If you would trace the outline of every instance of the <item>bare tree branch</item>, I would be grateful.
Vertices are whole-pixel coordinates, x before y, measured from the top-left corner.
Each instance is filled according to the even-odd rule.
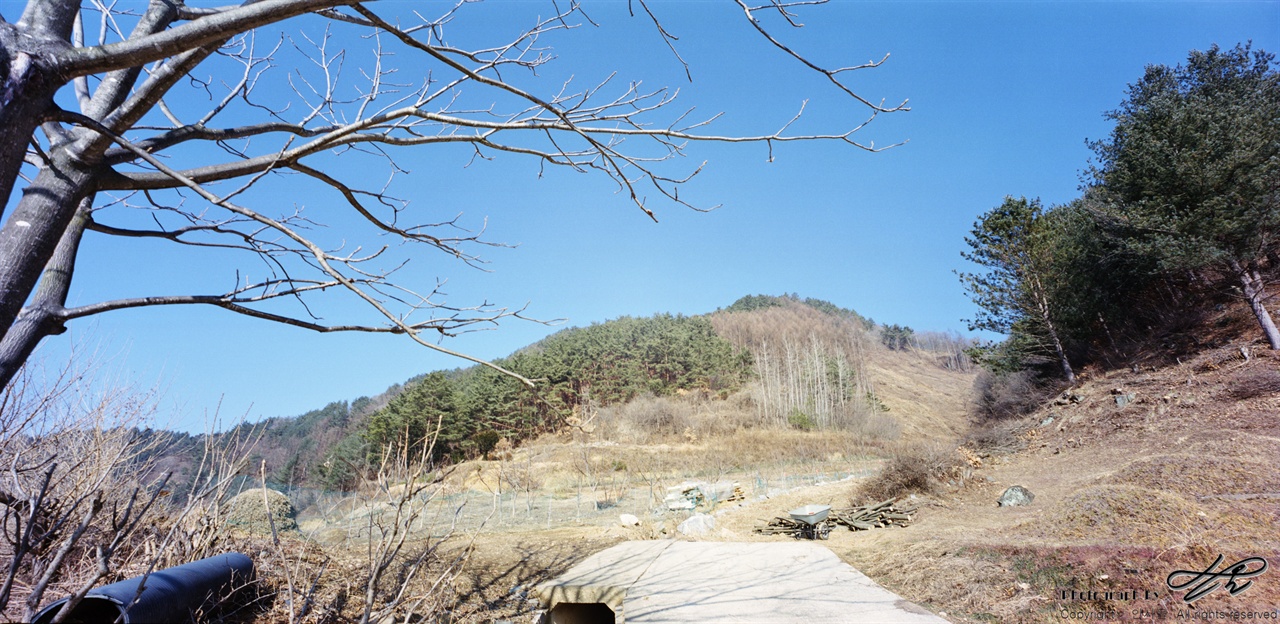
[[[186,14],[195,19],[179,26],[156,33],[111,44],[86,48],[74,48],[59,54],[55,61],[58,71],[68,78],[143,65],[219,41],[259,26],[274,23],[302,14],[352,3],[349,1],[323,0],[262,0],[249,4],[206,12],[202,15]]]
[[[333,261],[344,261],[327,252],[283,223],[214,195],[194,181],[171,169],[152,156],[95,121],[78,114],[64,112],[61,116],[68,121],[73,121],[108,136],[119,145],[133,151],[139,157],[166,174],[171,176],[212,204],[267,226],[291,239],[308,252],[322,271],[332,277],[336,284],[354,294],[376,310],[390,322],[392,327],[425,347],[478,364],[489,367],[518,380],[530,387],[534,387],[533,381],[490,362],[461,353],[426,341],[420,335],[422,327],[406,323],[402,317],[394,314],[372,295],[360,287],[362,280],[354,279],[342,273],[333,266]],[[254,316],[259,314],[240,312]]]
[[[811,61],[771,33],[759,19],[776,14],[787,26],[801,27],[795,9],[821,0],[762,0],[758,7],[735,1],[766,43],[828,79],[844,95],[869,108],[865,122],[825,133],[798,128],[805,104],[774,132],[730,133],[711,130],[721,115],[695,116],[693,107],[674,111],[679,91],[623,82],[614,75],[586,83],[570,78],[549,82],[539,74],[556,56],[548,41],[593,21],[578,2],[551,3],[552,13],[495,42],[449,36],[472,1],[460,0],[429,18],[400,5],[377,11],[354,0],[262,0],[224,6],[190,7],[179,1],[154,0],[141,7],[110,0],[32,0],[19,23],[0,23],[0,53],[12,60],[2,96],[15,105],[0,108],[0,128],[17,128],[21,140],[0,151],[0,188],[6,200],[20,174],[31,188],[0,228],[0,381],[5,384],[40,338],[63,330],[66,321],[111,310],[145,306],[202,304],[318,331],[403,333],[433,349],[479,362],[423,340],[424,330],[446,335],[522,315],[491,305],[447,307],[440,284],[424,296],[396,282],[406,258],[391,250],[398,242],[425,245],[481,271],[486,265],[474,246],[497,246],[453,219],[415,217],[397,191],[409,167],[399,148],[458,145],[471,149],[472,161],[510,154],[528,157],[540,173],[550,166],[607,176],[632,204],[656,221],[649,197],[701,211],[680,189],[703,171],[705,160],[684,161],[693,143],[763,144],[771,161],[775,143],[826,141],[873,152],[884,149],[854,136],[880,113],[907,109],[874,104],[855,93],[845,79],[853,70],[876,67],[884,61],[833,69]],[[81,231],[117,237],[163,240],[189,247],[233,250],[264,266],[268,276],[245,280],[236,266],[234,286],[223,294],[173,294],[66,307],[65,297],[33,296],[42,277],[69,283],[66,258],[53,261],[55,249],[75,250]],[[385,237],[371,246],[343,230],[330,237],[322,229],[343,221],[316,218],[296,201],[259,201],[291,179],[336,192],[335,203],[343,213],[358,216],[354,231]],[[357,297],[379,321],[326,322],[312,308],[311,298],[330,289]],[[659,6],[640,0],[633,14],[649,21],[690,80],[693,73],[677,48],[678,38],[661,22]],[[330,167],[334,156],[385,167],[387,175],[369,183]],[[323,27],[268,34],[266,28],[308,13],[299,23]],[[53,96],[70,85],[81,113],[61,111]],[[283,297],[301,306],[301,314],[282,313]],[[359,35],[368,47],[349,45]]]

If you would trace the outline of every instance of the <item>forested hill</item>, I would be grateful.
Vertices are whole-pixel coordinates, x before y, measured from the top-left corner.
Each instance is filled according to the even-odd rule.
[[[648,317],[624,317],[588,326],[565,329],[494,363],[539,383],[535,391],[486,366],[432,372],[395,385],[379,396],[336,402],[293,418],[275,418],[229,432],[245,436],[254,426],[262,437],[255,447],[255,464],[265,459],[270,481],[340,490],[350,486],[388,452],[419,452],[422,441],[439,426],[441,431],[431,452],[436,459],[458,460],[483,455],[499,444],[516,444],[535,435],[578,425],[597,409],[643,396],[698,395],[723,400],[750,385],[760,396],[759,417],[803,427],[831,427],[877,409],[878,400],[863,370],[868,351],[917,347],[939,351],[942,365],[962,366],[964,341],[927,334],[917,336],[909,327],[881,326],[855,312],[822,300],[790,296],[751,295],[711,314],[695,316],[660,314]]]

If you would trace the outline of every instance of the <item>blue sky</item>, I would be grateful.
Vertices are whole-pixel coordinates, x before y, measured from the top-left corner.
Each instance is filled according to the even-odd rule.
[[[835,144],[776,145],[772,164],[763,145],[693,145],[683,166],[708,161],[707,169],[681,193],[699,205],[723,205],[706,214],[655,202],[659,223],[652,223],[603,177],[540,169],[531,161],[508,157],[471,164],[459,150],[404,151],[396,158],[410,173],[397,179],[397,191],[433,216],[462,213],[462,223],[487,226],[487,239],[519,246],[481,250],[489,272],[476,271],[438,254],[415,256],[402,276],[415,286],[446,278],[450,303],[525,305],[532,316],[580,325],[625,315],[710,312],[746,294],[791,292],[826,299],[881,321],[920,329],[962,330],[973,309],[952,272],[962,265],[963,238],[977,216],[1011,193],[1060,204],[1074,198],[1090,154],[1084,140],[1104,138],[1110,128],[1102,113],[1117,106],[1146,64],[1178,64],[1192,50],[1253,40],[1255,47],[1280,52],[1280,2],[858,2],[840,1],[802,11],[801,30],[773,29],[787,44],[824,65],[857,64],[891,54],[885,65],[853,74],[847,81],[861,96],[894,104],[909,97],[912,111],[880,116],[857,137],[877,144],[908,143],[874,155]],[[223,419],[295,415],[333,401],[372,395],[415,374],[462,364],[394,336],[316,334],[217,311],[189,308],[122,311],[76,322],[67,334],[47,340],[41,353],[55,362],[74,344],[80,352],[96,351],[117,374],[164,388],[174,427],[197,430],[220,400]],[[752,34],[733,3],[650,2],[692,68],[692,84],[643,17],[628,18],[625,2],[585,3],[598,28],[588,26],[546,39],[560,57],[542,73],[549,83],[569,76],[586,83],[616,71],[621,79],[680,88],[678,104],[704,116],[725,112],[712,129],[720,133],[771,133],[809,101],[797,131],[842,131],[864,120],[867,112]],[[73,304],[132,294],[209,291],[235,281],[235,269],[254,270],[251,262],[146,243],[88,238],[79,262]],[[522,24],[549,4],[511,0],[467,9],[450,28],[450,38],[470,42]],[[511,320],[498,329],[448,340],[444,346],[485,358],[500,357],[558,328]],[[319,190],[285,185],[253,201],[292,201],[319,215],[341,215],[333,197]],[[336,318],[364,314],[352,302],[328,301],[319,305]],[[395,14],[427,3],[376,3],[376,10]],[[353,175],[386,176],[336,159],[337,170]],[[327,235],[341,234],[345,216],[336,216]],[[354,55],[362,43],[343,39]]]

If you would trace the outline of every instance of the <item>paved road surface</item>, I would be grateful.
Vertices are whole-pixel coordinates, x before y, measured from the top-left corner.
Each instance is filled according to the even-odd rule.
[[[946,621],[884,589],[816,542],[799,541],[786,543],[655,541],[628,541],[593,555],[559,577],[536,588],[544,606],[553,607],[562,603],[604,603],[613,610],[617,622],[629,624],[722,623],[817,624],[851,622],[938,624]],[[552,611],[554,624],[575,624],[597,618],[573,616],[569,606]]]

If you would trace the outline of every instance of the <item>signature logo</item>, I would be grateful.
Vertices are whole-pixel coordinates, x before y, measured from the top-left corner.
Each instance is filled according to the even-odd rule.
[[[1259,576],[1267,569],[1268,565],[1265,559],[1258,557],[1251,557],[1225,567],[1220,571],[1215,571],[1225,558],[1220,554],[1214,562],[1203,571],[1179,570],[1172,572],[1166,579],[1167,586],[1174,591],[1188,589],[1182,600],[1185,604],[1190,604],[1222,587],[1222,581],[1225,580],[1225,589],[1233,596],[1245,591],[1251,586],[1253,581],[1244,580]],[[1181,577],[1190,577],[1182,583],[1176,580]]]

